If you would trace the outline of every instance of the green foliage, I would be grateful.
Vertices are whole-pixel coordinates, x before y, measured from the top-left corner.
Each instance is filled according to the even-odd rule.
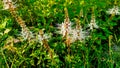
[[[24,40],[20,37],[20,33],[22,30],[18,23],[12,15],[11,15],[9,10],[3,10],[3,4],[1,0],[0,3],[0,32],[0,68],[33,68],[31,67],[40,68],[91,68],[119,68],[120,66],[120,25],[119,23],[120,19],[120,15],[114,15],[111,19],[111,15],[107,14],[106,11],[110,8],[114,6],[113,2],[115,1],[111,0],[97,0],[99,1],[93,0],[18,0],[15,4],[17,8],[16,7],[16,11],[20,17],[24,20],[27,27],[28,27],[36,36],[40,29],[45,29],[44,32],[47,33],[51,33],[52,37],[48,40],[48,44],[52,53],[53,57],[51,59],[51,55],[49,51],[44,45],[44,43],[40,41],[34,41],[37,37],[37,35],[35,39],[31,40]],[[60,35],[56,32],[58,31],[56,25],[61,23],[64,22],[65,17],[64,8],[67,7],[69,15],[69,17],[72,22],[73,26],[78,18],[81,22],[80,23],[84,30],[88,30],[89,35],[87,35],[87,38],[83,41],[76,41],[70,45],[70,52],[69,54],[67,50],[68,48],[66,45],[64,41],[65,39]],[[89,24],[91,20],[93,6],[94,8],[94,14],[96,19],[96,23],[99,27],[98,29],[94,29],[90,31],[89,32],[88,24]],[[120,7],[120,1],[114,0],[117,1],[117,6]],[[81,17],[81,11],[83,11],[83,16],[85,17]],[[118,48],[113,48],[116,47]]]

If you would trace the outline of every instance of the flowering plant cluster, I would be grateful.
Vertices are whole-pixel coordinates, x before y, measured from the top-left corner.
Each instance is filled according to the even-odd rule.
[[[113,1],[109,0],[105,1],[85,0],[76,1],[78,0],[23,0],[25,1],[19,0],[4,0],[0,1],[0,10],[0,14],[0,68],[14,68],[18,67],[27,68],[32,67],[39,68],[43,67],[44,68],[65,68],[80,68],[78,67],[87,68],[102,68],[103,66],[106,68],[119,68],[120,66],[119,55],[120,57],[120,30],[119,26],[120,16],[120,10],[119,6],[120,1],[116,0]],[[114,2],[113,4],[111,3]]]

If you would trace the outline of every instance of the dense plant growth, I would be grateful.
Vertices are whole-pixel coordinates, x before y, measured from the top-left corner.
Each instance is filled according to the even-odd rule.
[[[39,68],[89,68],[119,68],[120,66],[120,23],[119,25],[120,17],[120,1],[118,0],[64,0],[3,0],[1,1],[0,2],[0,68],[30,68],[34,67]]]

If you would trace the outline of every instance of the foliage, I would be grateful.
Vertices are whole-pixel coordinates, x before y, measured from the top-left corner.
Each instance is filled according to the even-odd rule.
[[[15,6],[15,11],[17,15],[16,17],[20,17],[24,22],[26,26],[25,29],[21,25],[18,20],[18,18],[15,18],[10,10],[5,10],[3,1],[0,1],[0,32],[0,68],[18,68],[16,67],[25,68],[30,68],[34,67],[39,68],[45,67],[56,68],[73,68],[71,67],[78,68],[119,68],[120,66],[120,23],[119,25],[120,17],[120,9],[118,10],[118,14],[109,14],[107,11],[115,6],[116,6],[120,7],[120,1],[114,0],[116,1],[110,0],[97,0],[99,1],[93,0],[19,0],[17,2],[13,2]],[[85,39],[82,40],[80,39],[70,43],[68,38],[63,36],[59,34],[59,30],[58,27],[61,28],[61,27],[57,25],[65,22],[63,21],[66,20],[66,12],[63,11],[66,9],[68,10],[68,16],[70,20],[72,25],[71,24],[72,29],[76,27],[78,25],[80,25],[84,32]],[[29,39],[25,39],[25,37],[26,36],[22,37],[22,32],[23,30],[23,34],[28,35],[26,38],[28,38]],[[90,23],[95,19],[96,20],[94,23]]]

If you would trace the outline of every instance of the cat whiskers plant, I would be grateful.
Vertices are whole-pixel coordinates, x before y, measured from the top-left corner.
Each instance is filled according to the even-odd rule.
[[[63,23],[61,25],[60,23],[58,29],[60,29],[59,33],[62,34],[64,40],[65,39],[66,39],[65,44],[66,44],[68,49],[68,53],[70,53],[70,46],[72,39],[71,41],[71,36],[70,36],[72,32],[71,23],[69,19],[68,12],[67,8],[64,9],[65,13],[65,18]]]
[[[14,2],[12,2],[12,0],[3,0],[4,8],[3,10],[7,10],[10,9],[11,6],[12,8],[16,8],[16,6],[15,5],[10,5],[11,3],[13,4]],[[15,2],[15,3],[17,3]],[[17,0],[16,0],[17,1]]]
[[[88,23],[88,28],[89,26],[91,31],[92,30],[93,32],[93,28],[99,28],[99,27],[96,23],[96,21],[94,13],[93,13],[91,17],[91,20],[89,24]]]
[[[120,10],[117,4],[117,0],[115,0],[114,3],[114,4],[113,8],[107,10],[106,13],[111,14],[110,19],[111,19],[116,15],[120,15]]]
[[[78,40],[81,41],[85,39],[86,38],[85,34],[88,32],[83,31],[83,30],[80,24],[80,20],[78,19],[76,19],[76,28],[72,30],[72,42],[74,42]]]
[[[70,35],[72,30],[71,25],[71,21],[70,23],[68,12],[67,8],[63,9],[65,10],[65,14],[64,25],[65,30],[64,31],[63,37],[65,37],[66,41],[65,39],[65,43],[67,46],[68,50],[68,54],[70,54],[70,46],[72,39],[71,41],[71,36]]]
[[[17,11],[16,11],[14,6],[12,0],[3,0],[4,6],[5,4],[4,9],[8,9],[13,17],[15,18],[17,22],[21,27],[22,28],[21,35],[24,39],[24,40],[28,39],[30,41],[31,38],[33,38],[33,33],[26,27],[24,19],[23,21],[22,19],[17,13]]]
[[[23,40],[27,40],[28,38],[29,42],[32,38],[35,38],[33,33],[27,28],[22,28],[21,35],[23,38]]]
[[[58,24],[59,27],[57,28],[60,29],[59,33],[62,34],[63,38],[70,34],[72,29],[71,27],[71,23],[69,19],[67,9],[65,7],[65,13],[66,15],[63,23],[62,24]]]
[[[43,43],[44,47],[44,49],[45,47],[48,52],[50,56],[50,58],[53,58],[53,55],[52,50],[51,50],[47,40],[49,38],[45,33],[44,35],[44,31],[42,30],[39,31],[38,40]]]
[[[117,5],[117,0],[115,0],[114,3],[114,4],[113,8],[109,9],[107,10],[109,11],[105,11],[109,14],[111,14],[111,16],[118,15],[120,15],[120,10],[118,6]]]
[[[113,8],[107,10],[109,11],[106,11],[107,13],[113,15],[113,14],[116,15],[120,15],[120,11],[119,7],[114,5]]]
[[[42,29],[42,32],[40,29],[38,36],[37,34],[37,38],[38,40],[36,41],[41,42],[43,41],[41,40],[47,39],[45,40],[49,41],[47,40],[51,38],[51,33],[48,34],[43,32],[45,29]]]
[[[64,37],[68,34],[70,34],[71,28],[71,23],[67,23],[64,21],[65,22],[61,24],[57,24],[59,25],[58,29],[60,29],[59,33],[62,34],[63,38]]]

